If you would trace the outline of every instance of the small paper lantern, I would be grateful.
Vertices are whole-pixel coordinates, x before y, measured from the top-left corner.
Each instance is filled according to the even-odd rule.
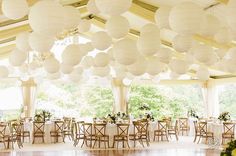
[[[81,19],[80,18],[80,14],[79,9],[78,11],[75,7],[69,6],[64,6],[64,27],[65,29],[69,29],[76,28],[79,24]]]
[[[147,62],[146,59],[140,57],[135,63],[128,66],[127,65],[127,70],[134,75],[137,76],[143,75],[146,71],[147,66]]]
[[[162,72],[166,69],[166,64],[163,63],[159,61],[160,60],[156,57],[153,57],[149,58],[147,62],[148,62],[146,70],[147,73],[154,76]]]
[[[196,74],[198,79],[204,81],[208,80],[210,77],[210,75],[208,69],[204,67],[199,67]]]
[[[200,28],[202,21],[203,23],[204,16],[204,12],[202,8],[196,4],[192,2],[183,2],[178,4],[172,8],[169,14],[169,24],[172,30],[173,30],[180,34],[193,34],[199,31],[201,27]]]
[[[192,45],[192,37],[188,35],[176,35],[173,40],[172,44],[174,49],[179,52],[184,53],[188,52],[189,48],[190,49]]]
[[[214,51],[220,59],[221,59],[225,57],[227,52],[229,52],[225,49],[218,49],[214,50]]]
[[[172,72],[179,74],[179,75],[184,74],[188,71],[189,65],[186,61],[177,59],[172,59],[169,64],[169,66]]]
[[[216,55],[213,51],[213,48],[209,46],[205,45],[201,45],[201,44],[197,46],[196,46],[190,50],[193,52],[195,59],[199,61],[200,62],[205,63],[209,63],[209,60],[214,57],[215,59]]]
[[[115,43],[113,47],[113,55],[116,61],[121,64],[125,65],[129,65],[134,63],[137,59],[139,55],[136,44],[136,42],[130,39],[126,38],[121,40],[120,40]]]
[[[2,11],[5,16],[10,19],[15,20],[22,18],[28,14],[29,9],[28,4],[26,0],[2,0]]]
[[[55,1],[43,0],[44,1],[39,1],[31,7],[29,14],[29,23],[31,27],[33,30],[34,31],[40,34],[42,33],[42,34],[50,36],[54,36],[61,32],[63,30],[64,26],[64,8],[60,4]]]
[[[108,75],[109,75],[110,71],[110,67],[108,66],[104,66],[106,67],[93,67],[92,71],[94,75],[102,77],[104,77]]]
[[[160,48],[157,53],[157,55],[156,55],[159,60],[160,61],[164,63],[167,63],[167,65],[172,57],[173,50],[172,50],[168,48]]]
[[[60,65],[60,69],[63,74],[70,74],[73,70],[73,66],[63,63]]]
[[[147,35],[161,36],[160,35],[160,31],[157,25],[150,23],[149,23],[145,25],[141,28],[140,32],[140,36]]]
[[[89,13],[94,14],[99,14],[99,11],[96,5],[95,0],[89,0],[87,4],[87,8],[89,12]]]
[[[108,65],[110,60],[109,57],[110,56],[106,53],[102,52],[98,53],[97,53],[94,59],[94,66],[99,67],[103,67]]]
[[[231,42],[232,38],[233,40],[232,32],[227,28],[221,28],[221,30],[220,28],[216,34],[215,34],[214,38],[216,41],[216,42],[224,44]]]
[[[7,67],[3,66],[0,66],[0,78],[4,78],[8,77],[9,72]]]
[[[205,36],[213,36],[217,33],[220,28],[221,24],[218,18],[210,14],[206,14],[204,18],[204,20],[202,24],[201,25],[200,34],[204,35]]]
[[[39,34],[35,32],[32,32],[29,36],[29,44],[32,49],[38,52],[46,52],[50,51],[53,46],[54,42],[54,38],[50,36],[42,35],[44,34]]]
[[[72,45],[68,45],[64,50],[62,54],[62,62],[64,62],[66,64],[74,66],[80,63],[81,60],[83,56],[83,54],[80,50],[80,49],[79,45],[75,44],[70,44]]]
[[[43,64],[45,70],[49,73],[54,73],[58,72],[60,68],[60,64],[58,60],[53,57],[50,57],[46,59]]]
[[[225,16],[227,20],[227,22],[230,27],[234,32],[235,34],[236,32],[236,1],[234,0],[229,0],[228,4],[227,2],[226,11],[226,16]]]
[[[92,65],[93,67],[93,57],[91,56],[85,56],[81,62],[81,66],[85,69],[90,68]]]
[[[79,24],[78,29],[78,30],[80,33],[84,33],[89,31],[91,27],[91,21],[86,19],[82,19]]]
[[[95,33],[94,33],[91,38],[92,43],[93,47],[99,50],[104,50],[110,47],[111,43],[112,43],[112,39],[111,38],[106,32],[100,31]]]
[[[14,49],[11,53],[9,57],[9,63],[13,66],[20,66],[26,61],[27,57],[27,53],[19,50],[18,49]]]
[[[103,13],[113,16],[114,15],[119,15],[127,11],[129,11],[127,10],[131,7],[132,1],[133,0],[111,0],[113,1],[109,0],[95,0],[96,5],[100,12]]]
[[[121,16],[113,16],[107,20],[106,25],[106,30],[107,30],[109,35],[112,37],[117,39],[125,37],[128,33],[130,28],[129,22],[125,17]]]
[[[16,45],[17,49],[21,50],[22,51],[30,51],[31,49],[29,45],[29,32],[23,32],[19,34],[16,36]]]
[[[165,28],[169,28],[169,15],[171,8],[166,6],[162,6],[156,10],[155,15],[155,21],[158,26],[160,29]]]

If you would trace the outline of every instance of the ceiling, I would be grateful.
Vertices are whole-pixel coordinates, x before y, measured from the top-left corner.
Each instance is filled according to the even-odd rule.
[[[133,3],[131,7],[128,12],[124,13],[124,16],[130,21],[131,29],[129,35],[134,38],[138,37],[140,28],[147,23],[154,22],[154,17],[155,11],[159,8],[163,6],[173,6],[184,1],[192,1],[198,4],[208,12],[215,15],[223,23],[225,23],[225,14],[223,11],[223,9],[228,0],[133,0]],[[4,17],[0,8],[0,59],[6,58],[10,53],[15,46],[15,38],[18,33],[25,31],[32,31],[28,23],[28,16],[18,20],[10,20]],[[95,16],[91,14],[87,11],[86,6],[88,0],[59,0],[61,4],[66,5],[71,5],[77,7],[81,14],[81,18],[86,18],[91,20],[93,25],[90,33],[84,34],[89,38],[91,32],[95,32],[104,29],[104,25],[108,16],[101,14]],[[214,39],[196,34],[194,37],[195,40],[199,41],[217,48],[221,48],[228,49],[232,47],[236,46],[236,40],[229,44],[221,44],[217,43]],[[168,46],[166,47],[172,48],[172,40],[175,36],[177,34],[171,30],[167,29],[161,29],[161,37],[163,46]],[[211,78],[217,79],[219,78],[234,77],[236,76],[229,73],[222,72],[215,67],[210,67]],[[198,66],[197,63],[194,67],[194,64],[189,71],[188,75],[195,75]],[[27,0],[29,5],[31,6],[39,0]],[[184,57],[184,54],[175,52],[175,57]],[[2,1],[0,0],[0,6]]]

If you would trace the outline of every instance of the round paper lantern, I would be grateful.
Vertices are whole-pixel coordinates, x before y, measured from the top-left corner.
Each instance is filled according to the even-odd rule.
[[[19,50],[18,49],[14,49],[11,53],[9,57],[9,63],[13,66],[20,66],[26,61],[27,57],[27,53]]]
[[[209,46],[205,45],[201,45],[201,44],[191,49],[192,53],[193,52],[195,59],[199,61],[200,62],[204,63],[208,63],[211,58],[216,56],[214,52],[213,53],[213,48]]]
[[[78,29],[78,30],[80,33],[84,33],[89,31],[91,27],[91,21],[86,19],[82,19],[79,24]]]
[[[34,31],[40,34],[42,33],[43,34],[51,36],[54,36],[63,30],[64,26],[64,8],[60,4],[55,1],[43,0],[44,1],[39,1],[31,7],[29,14],[29,23],[31,27],[33,30]]]
[[[85,56],[81,62],[81,66],[85,69],[90,68],[92,65],[93,67],[93,57],[91,56]]]
[[[53,57],[50,57],[46,59],[43,64],[45,71],[47,71],[49,73],[54,73],[58,72],[60,68],[60,64],[58,60]]]
[[[125,37],[128,33],[130,28],[129,22],[125,17],[121,16],[113,16],[107,20],[106,25],[106,29],[109,35],[112,37],[117,39]]]
[[[19,68],[19,71],[22,73],[27,73],[28,71],[28,64],[24,64],[26,63],[22,64]]]
[[[80,14],[79,9],[78,11],[75,7],[69,6],[65,6],[64,9],[64,28],[66,29],[70,29],[75,28],[79,25],[80,21]]]
[[[152,57],[148,59],[148,62],[146,70],[147,73],[154,76],[162,72],[166,69],[166,64],[163,63],[159,61],[160,60],[156,57]]]
[[[139,55],[136,44],[136,42],[130,39],[126,38],[121,40],[120,40],[115,43],[113,47],[113,55],[116,61],[121,64],[125,65],[129,65],[134,63],[137,59]]]
[[[157,53],[157,55],[156,55],[159,60],[160,61],[164,63],[167,63],[167,65],[172,57],[173,50],[172,50],[168,48],[160,48]]]
[[[214,50],[214,51],[220,59],[224,58],[226,55],[228,51],[226,50],[228,49],[218,49]]]
[[[177,79],[181,76],[180,75],[174,72],[171,72],[169,76],[170,76],[171,79]]]
[[[184,57],[184,59],[189,65],[193,64],[195,60],[193,55],[190,53],[186,53]]]
[[[227,28],[221,28],[221,30],[220,28],[216,34],[215,34],[214,38],[216,41],[216,42],[224,44],[227,43],[231,42],[232,38],[233,40],[232,32]]]
[[[112,43],[112,39],[111,38],[106,32],[100,31],[95,33],[94,33],[91,38],[92,43],[93,47],[99,50],[104,50],[110,47],[111,43]]]
[[[169,24],[172,30],[173,30],[180,34],[193,34],[199,31],[201,27],[200,27],[202,22],[204,18],[204,12],[202,8],[196,4],[192,2],[183,2],[178,4],[172,8],[169,14]]]
[[[176,35],[173,40],[172,44],[174,49],[179,52],[183,53],[188,52],[188,51],[191,47],[192,45],[192,37],[188,35]]]
[[[15,20],[22,18],[27,15],[27,14],[29,10],[29,8],[26,0],[2,0],[2,11],[5,16],[10,19]]]
[[[126,78],[124,78],[122,82],[123,82],[124,85],[128,86],[132,84],[132,79]]]
[[[229,59],[236,60],[236,47],[231,48],[229,49],[226,57]]]
[[[113,1],[109,0],[95,0],[96,5],[100,12],[113,16],[114,15],[119,15],[127,11],[129,11],[127,10],[131,7],[132,1],[133,0],[111,0]]]
[[[114,67],[115,73],[115,77],[119,79],[124,79],[126,76],[126,68],[123,66],[116,66]]]
[[[110,60],[113,60],[114,61],[113,48],[110,48],[107,52],[107,53],[109,56]]]
[[[106,67],[93,67],[92,71],[94,75],[102,77],[104,77],[108,75],[109,75],[110,71],[110,67],[108,66],[104,66]]]
[[[62,62],[64,62],[64,63],[69,65],[74,66],[80,63],[81,60],[83,56],[83,54],[80,50],[80,49],[79,45],[75,44],[70,44],[72,45],[68,45],[64,50],[62,54]]]
[[[157,25],[150,23],[149,23],[145,25],[141,28],[140,32],[140,36],[149,35],[160,36],[160,31]]]
[[[210,77],[210,75],[208,69],[204,67],[199,67],[196,73],[198,79],[204,81],[208,80]]]
[[[59,72],[55,73],[52,73],[54,74],[48,73],[47,74],[47,78],[51,80],[55,80],[60,78],[61,77],[61,73]]]
[[[47,36],[43,34],[35,33],[37,32],[32,32],[29,36],[29,44],[32,49],[38,52],[46,52],[50,51],[53,46],[54,42],[54,38],[50,36]]]
[[[169,64],[169,66],[172,72],[176,73],[182,75],[180,74],[185,74],[188,70],[189,66],[187,62],[183,60],[176,59],[172,59]]]
[[[223,63],[225,63],[224,66],[226,67],[227,71],[228,72],[232,73],[236,73],[236,61],[232,59],[226,59],[228,60]]]
[[[80,66],[76,67],[73,71],[73,73],[81,75],[83,74],[83,68]]]
[[[32,61],[29,65],[29,68],[32,70],[34,70],[40,67],[40,63],[36,61]]]
[[[31,49],[29,45],[29,41],[28,43],[29,39],[29,34],[30,36],[29,32],[23,32],[19,34],[16,36],[16,45],[17,49],[21,50],[22,51],[30,51]]]
[[[229,2],[227,4],[226,9],[226,13],[227,13],[225,17],[226,17],[228,23],[231,29],[236,33],[236,1],[234,0],[229,0]]]
[[[70,74],[73,70],[73,66],[63,63],[60,65],[61,72],[64,74]]]
[[[160,29],[165,28],[169,28],[169,15],[171,8],[166,6],[161,6],[160,8],[156,10],[155,15],[155,21],[158,26]]]
[[[73,72],[69,75],[69,79],[73,82],[76,83],[80,82],[80,81],[82,78],[82,76],[74,72]]]
[[[220,28],[221,24],[218,18],[210,14],[206,14],[204,18],[204,20],[202,24],[201,25],[200,34],[204,35],[205,36],[214,36]]]
[[[110,60],[109,57],[110,56],[106,53],[102,52],[98,53],[97,53],[94,59],[94,66],[99,67],[103,67],[108,65]]]
[[[94,14],[99,14],[99,11],[96,5],[95,0],[89,0],[87,4],[87,8],[89,12],[89,13]]]
[[[9,72],[7,67],[3,66],[0,66],[0,78],[4,78],[8,77]]]
[[[89,42],[84,44],[79,44],[80,50],[82,54],[83,52],[83,55],[88,55],[86,54],[94,49],[91,43],[92,42]]]
[[[143,75],[146,71],[147,66],[147,62],[146,59],[140,57],[135,63],[128,66],[127,65],[127,70],[134,75],[137,76]]]

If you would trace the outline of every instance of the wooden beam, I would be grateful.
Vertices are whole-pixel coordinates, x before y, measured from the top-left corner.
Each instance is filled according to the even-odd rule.
[[[228,0],[216,0],[216,1],[221,3],[226,4],[230,1]]]

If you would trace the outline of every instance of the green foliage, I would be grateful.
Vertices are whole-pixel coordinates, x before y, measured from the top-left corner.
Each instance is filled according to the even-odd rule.
[[[233,155],[234,156],[235,152],[236,154],[235,148],[236,150],[236,140],[232,140],[234,141],[229,142],[227,147],[226,148],[226,149],[221,152],[221,156],[229,156]]]

